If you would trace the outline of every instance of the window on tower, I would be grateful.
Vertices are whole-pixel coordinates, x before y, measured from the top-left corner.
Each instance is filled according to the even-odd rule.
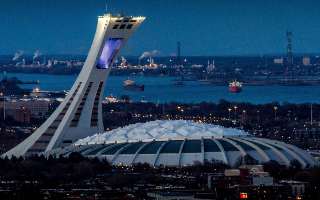
[[[97,63],[96,67],[99,69],[106,69],[110,67],[116,55],[120,49],[121,45],[123,42],[123,38],[110,38],[105,41],[104,46]]]

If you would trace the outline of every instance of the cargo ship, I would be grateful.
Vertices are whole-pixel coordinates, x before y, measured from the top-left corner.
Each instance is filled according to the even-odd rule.
[[[128,79],[124,81],[123,82],[123,88],[127,90],[138,91],[144,91],[144,85],[140,85],[135,83],[133,80]]]
[[[184,86],[185,85],[183,81],[174,81],[174,85],[177,86]]]
[[[241,83],[237,81],[233,81],[229,83],[229,91],[232,93],[238,93],[242,91],[242,83]]]

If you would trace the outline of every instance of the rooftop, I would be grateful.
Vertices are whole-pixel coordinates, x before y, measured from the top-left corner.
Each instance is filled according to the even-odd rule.
[[[221,138],[225,136],[246,136],[249,134],[239,129],[230,128],[226,128],[221,126],[209,124],[199,123],[191,121],[181,120],[158,120],[150,122],[134,124],[119,128],[113,130],[87,137],[79,140],[74,144],[78,145],[91,144],[107,143],[118,142],[123,142],[148,141],[157,140],[157,141],[193,139],[210,138]]]

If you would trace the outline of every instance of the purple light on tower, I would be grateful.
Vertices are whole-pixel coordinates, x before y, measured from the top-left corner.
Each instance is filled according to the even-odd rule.
[[[119,51],[122,44],[123,39],[121,38],[110,38],[105,41],[103,49],[100,56],[96,67],[99,69],[107,69],[112,63],[115,56],[118,52]]]

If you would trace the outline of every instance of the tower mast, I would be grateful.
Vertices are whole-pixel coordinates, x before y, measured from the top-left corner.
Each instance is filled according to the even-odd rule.
[[[179,40],[177,43],[177,64],[176,62],[177,66],[179,66],[181,65],[181,44]]]
[[[106,0],[105,3],[105,13],[108,13],[108,1]]]
[[[290,74],[292,77],[293,73],[293,59],[292,42],[292,37],[293,35],[291,31],[287,31],[286,33],[287,43],[287,52],[286,69],[286,75]]]

